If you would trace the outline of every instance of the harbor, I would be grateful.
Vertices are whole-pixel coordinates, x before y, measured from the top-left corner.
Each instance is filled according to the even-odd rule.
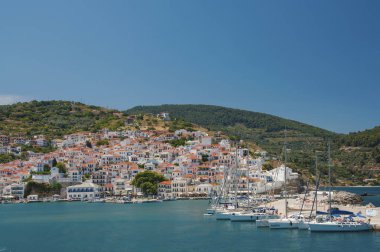
[[[341,210],[349,211],[355,213],[361,213],[365,216],[368,221],[369,219],[372,226],[374,231],[380,231],[380,207],[373,206],[372,204],[362,205],[337,205],[333,204],[332,207],[337,208]],[[303,195],[299,195],[299,197],[295,198],[289,198],[288,201],[289,215],[301,214],[305,216],[309,216],[311,209],[311,204],[306,205],[304,209],[301,211],[302,199]],[[285,213],[285,208],[284,199],[280,199],[272,202],[268,205],[278,210],[279,214]],[[318,206],[319,210],[326,212],[329,208],[329,205],[326,203],[319,203]],[[321,201],[327,201],[328,197],[326,193],[326,196],[321,196]],[[376,215],[367,216],[366,213],[376,213]],[[265,205],[260,205],[263,207]]]
[[[256,248],[262,251],[306,251],[310,252],[325,251],[337,252],[344,251],[358,251],[365,243],[368,252],[380,251],[379,241],[380,237],[380,232],[365,232],[356,234],[348,233],[334,233],[326,235],[295,230],[280,230],[276,231],[265,228],[257,228],[255,223],[220,221],[216,221],[212,217],[203,215],[204,210],[208,207],[208,200],[177,200],[153,204],[90,204],[82,202],[41,203],[31,204],[9,204],[1,205],[0,216],[0,249],[5,248],[4,252],[13,251],[34,251],[47,252],[53,250],[57,252],[72,251],[94,252],[109,251],[136,251],[149,252],[154,251],[183,252],[197,251],[201,252],[212,251],[226,252],[231,251],[247,251]],[[332,243],[337,246],[332,247]]]

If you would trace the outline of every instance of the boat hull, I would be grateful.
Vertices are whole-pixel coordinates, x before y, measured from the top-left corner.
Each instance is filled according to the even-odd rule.
[[[269,223],[269,228],[272,229],[298,229],[298,225],[299,223],[298,221],[288,220],[270,220]]]
[[[261,227],[259,228],[264,227],[269,227],[269,223],[268,219],[261,219],[260,221],[260,219],[256,221],[256,227]]]
[[[256,226],[259,227],[269,227],[269,221],[271,220],[278,219],[281,217],[277,215],[261,215],[261,217],[260,215],[256,221]]]
[[[250,214],[233,214],[230,216],[230,220],[233,222],[253,222],[257,221],[258,217],[258,215]]]
[[[216,220],[230,220],[232,215],[236,213],[217,212],[214,214],[216,218]]]
[[[301,230],[309,230],[309,222],[306,222],[302,221],[298,223],[298,229]]]
[[[327,223],[309,223],[309,230],[312,232],[353,232],[368,231],[372,230],[372,226],[371,225],[366,223],[348,224],[344,224],[329,222]]]

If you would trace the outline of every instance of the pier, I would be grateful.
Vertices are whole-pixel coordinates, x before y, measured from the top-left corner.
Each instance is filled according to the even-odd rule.
[[[367,222],[370,218],[370,223],[375,231],[380,231],[380,207],[376,207],[372,205],[344,205],[332,204],[332,207],[336,207],[342,210],[350,211],[354,213],[362,212],[361,213],[364,217],[365,215]],[[303,195],[297,195],[300,197],[288,198],[288,215],[295,214],[299,214],[302,206]],[[281,199],[267,204],[266,206],[271,206],[275,207],[280,215],[285,215],[285,199]],[[318,211],[327,211],[329,207],[328,201],[327,200],[327,196],[322,196],[318,202]],[[301,212],[305,217],[309,217],[312,206],[311,200],[308,196],[305,202],[303,210]],[[373,216],[367,216],[367,212],[377,213]],[[313,214],[315,215],[315,209]]]

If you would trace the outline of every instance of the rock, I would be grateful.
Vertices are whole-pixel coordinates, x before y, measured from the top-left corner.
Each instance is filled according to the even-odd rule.
[[[344,205],[351,204],[351,205],[360,204],[363,202],[363,198],[360,195],[344,191],[334,191],[333,193],[333,197],[332,202],[338,204]]]

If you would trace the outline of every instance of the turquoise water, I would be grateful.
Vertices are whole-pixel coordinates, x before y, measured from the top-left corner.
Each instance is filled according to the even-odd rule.
[[[228,221],[217,221],[212,217],[202,215],[207,207],[209,201],[175,201],[159,203],[126,205],[118,204],[59,203],[9,204],[0,205],[0,251],[34,251],[38,252],[89,251],[93,252],[114,251],[161,251],[170,252],[179,251],[183,252],[192,251],[222,252],[243,251],[346,251],[380,251],[380,232],[335,234],[317,233],[311,233],[307,231],[257,229],[254,223],[232,223]]]

